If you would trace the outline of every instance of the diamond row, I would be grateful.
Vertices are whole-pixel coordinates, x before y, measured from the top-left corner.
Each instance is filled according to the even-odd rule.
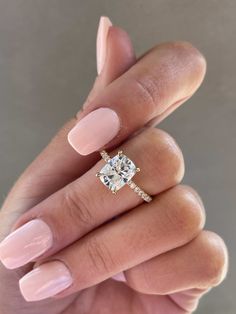
[[[105,160],[103,161],[109,162],[110,158],[111,159],[107,152],[103,150],[103,151],[100,152],[101,157]]]
[[[127,185],[129,185],[132,190],[136,193],[144,200],[147,202],[151,202],[152,201],[152,197],[150,196],[146,193],[137,185],[131,180],[130,179],[127,183]]]

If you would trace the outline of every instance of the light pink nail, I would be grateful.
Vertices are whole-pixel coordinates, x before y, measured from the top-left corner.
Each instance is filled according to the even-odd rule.
[[[102,16],[100,19],[97,35],[97,70],[98,74],[100,74],[104,66],[107,53],[107,37],[110,26],[112,26],[112,24],[109,18],[107,17]]]
[[[113,276],[112,279],[117,280],[115,281],[126,282],[126,280],[125,276],[123,272],[122,272],[120,273],[119,273]]]
[[[46,223],[39,219],[35,219],[25,224],[16,230],[3,240],[0,245],[0,259],[6,268],[13,269],[22,266],[38,257],[48,250],[52,245],[52,233],[49,227]]]
[[[45,299],[54,296],[67,288],[72,284],[73,280],[69,270],[62,262],[56,261],[52,261],[41,265],[30,272],[23,277],[19,282],[20,289],[22,294],[26,301],[37,301]]]
[[[82,155],[87,155],[93,152],[98,150],[112,140],[117,134],[120,128],[120,121],[115,111],[108,108],[100,108],[91,112],[81,120],[77,124],[70,132],[68,135],[68,140],[71,145],[76,151]]]

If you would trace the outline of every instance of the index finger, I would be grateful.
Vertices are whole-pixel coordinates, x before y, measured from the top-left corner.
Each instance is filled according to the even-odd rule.
[[[69,132],[68,139],[73,148],[82,155],[87,155],[103,148],[109,149],[116,146],[127,138],[131,134],[153,119],[167,112],[169,108],[189,98],[197,89],[201,83],[205,74],[206,66],[205,60],[198,50],[188,43],[184,42],[176,42],[162,44],[155,47],[119,78],[114,81],[109,85],[94,99],[87,105],[84,111],[79,113],[77,125]]]

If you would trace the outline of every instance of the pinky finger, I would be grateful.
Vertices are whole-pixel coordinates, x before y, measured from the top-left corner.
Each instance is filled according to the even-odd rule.
[[[228,255],[226,247],[222,239],[215,233],[208,231],[202,231],[199,236],[186,245],[158,256],[131,269],[125,272],[127,284],[135,290],[142,293],[148,294],[165,295],[169,295],[172,300],[182,308],[188,311],[192,311],[197,304],[199,298],[212,287],[216,286],[222,282],[226,275],[228,267]]]

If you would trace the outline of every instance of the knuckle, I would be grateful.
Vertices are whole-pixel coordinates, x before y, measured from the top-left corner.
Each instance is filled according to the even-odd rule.
[[[159,174],[163,178],[168,175],[168,180],[171,180],[171,184],[172,186],[180,182],[184,175],[184,168],[185,170],[184,162],[184,158],[181,150],[176,142],[172,136],[162,130],[156,129],[155,132],[156,141],[154,141],[154,136],[152,136],[152,139],[158,148],[159,168],[158,167]]]
[[[69,216],[71,221],[77,225],[79,226],[83,225],[84,226],[89,226],[93,225],[93,217],[89,208],[89,196],[87,192],[82,188],[76,186],[76,188],[71,188],[66,189],[64,197],[65,206],[63,206],[63,207],[66,212],[66,217]]]
[[[145,104],[146,112],[150,113],[154,118],[154,114],[156,111],[156,105],[159,101],[161,98],[161,91],[159,94],[158,89],[159,89],[156,80],[154,80],[152,76],[141,76],[139,77],[134,77],[130,85],[132,86],[132,90],[136,92],[141,104]]]
[[[171,105],[173,99],[170,95],[170,82],[175,82],[174,78],[176,77],[176,68],[181,70],[184,69],[185,77],[187,72],[191,79],[188,84],[189,88],[188,94],[189,95],[195,91],[197,85],[199,85],[203,78],[206,71],[206,63],[205,59],[198,49],[188,42],[176,41],[178,42],[172,42],[159,45],[154,49],[160,62],[156,62],[155,53],[153,55],[153,60],[152,67],[144,74],[140,72],[130,78],[128,82],[129,87],[137,97],[135,98],[139,99],[138,105],[143,106],[145,103],[145,110],[144,114],[148,115],[149,120],[162,113],[166,105],[163,106],[164,103]],[[166,58],[162,58],[164,54]]]
[[[195,47],[190,43],[188,42],[182,41],[178,41],[180,42],[175,42],[175,50],[176,52],[182,60],[184,60],[186,67],[187,67],[191,70],[190,73],[194,73],[194,76],[192,76],[192,80],[190,82],[192,88],[190,88],[195,90],[195,89],[196,84],[199,85],[203,78],[205,74],[206,70],[206,60],[202,53]]]
[[[184,242],[190,241],[198,235],[202,229],[204,225],[205,221],[205,213],[203,205],[197,193],[191,188],[187,186],[179,185],[172,189],[168,198],[170,203],[171,212],[169,214],[169,219],[171,219],[176,231],[180,233],[183,238]]]
[[[188,95],[190,95],[194,92],[201,82],[205,74],[206,70],[206,61],[204,57],[198,49],[194,47],[191,43],[184,41],[173,41],[175,42],[170,42],[162,44],[156,47],[159,54],[161,50],[163,55],[165,53],[166,62],[163,63],[163,67],[162,71],[169,74],[169,76],[174,74],[173,68],[178,68],[179,70],[184,69],[185,77],[188,78]],[[164,83],[162,81],[162,86]]]
[[[117,264],[114,260],[110,251],[110,250],[105,243],[105,241],[100,240],[102,239],[98,239],[94,236],[91,236],[88,240],[86,244],[86,249],[90,260],[97,273],[110,273],[116,268]]]
[[[213,232],[206,231],[201,234],[200,244],[203,252],[202,255],[205,261],[203,270],[204,276],[208,286],[210,287],[219,285],[224,279],[227,273],[228,267],[228,255],[226,246],[224,242],[221,237]]]
[[[175,185],[181,181],[184,175],[184,170],[185,168],[183,155],[179,147],[176,142],[169,134],[162,130],[155,128],[148,128],[142,134],[143,138],[141,142],[142,142],[142,150],[144,149],[148,152],[145,156],[145,160],[149,159],[147,165],[150,165],[150,171],[154,178],[161,178],[162,184],[165,188],[169,188]]]
[[[187,41],[175,41],[164,44],[163,45],[173,51],[176,56],[180,58],[182,58],[186,61],[191,60],[192,65],[196,67],[196,66],[205,71],[206,67],[206,60],[202,53],[194,46],[189,42]]]

